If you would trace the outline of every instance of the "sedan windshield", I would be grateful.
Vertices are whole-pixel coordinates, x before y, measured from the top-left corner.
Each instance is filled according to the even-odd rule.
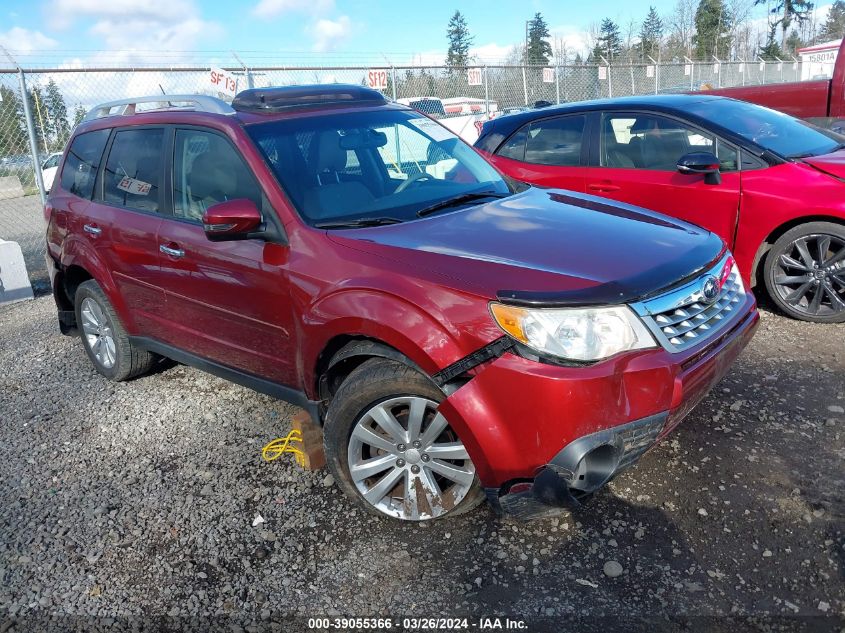
[[[724,99],[714,99],[691,104],[688,111],[719,125],[760,146],[786,158],[798,158],[826,154],[840,149],[845,138],[824,130],[785,114],[766,108],[744,102]]]
[[[386,109],[281,120],[250,125],[247,129],[300,214],[309,224],[326,228],[369,226],[415,219],[420,211],[433,209],[445,210],[482,202],[487,193],[492,198],[510,194],[509,187],[497,172],[473,150],[452,133],[434,121],[415,112]]]

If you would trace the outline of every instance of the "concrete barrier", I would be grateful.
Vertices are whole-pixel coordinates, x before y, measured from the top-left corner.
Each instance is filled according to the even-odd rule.
[[[21,248],[18,243],[0,240],[0,305],[34,298]]]
[[[24,192],[20,180],[17,176],[4,176],[0,178],[0,200],[7,199],[16,198],[24,196]]]

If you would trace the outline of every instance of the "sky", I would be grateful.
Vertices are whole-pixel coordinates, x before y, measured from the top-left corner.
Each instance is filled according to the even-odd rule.
[[[436,0],[420,3],[372,0],[103,0],[1,0],[0,5],[0,42],[21,66],[80,66],[100,62],[104,64],[166,65],[176,59],[236,65],[232,50],[249,63],[286,64],[292,65],[387,62],[398,65],[417,62],[442,63],[446,48],[446,24],[457,7],[465,16],[474,39],[473,53],[483,60],[502,60],[514,44],[524,39],[525,21],[541,12],[555,37],[561,37],[572,50],[585,49],[587,27],[608,16],[621,25],[644,18],[651,4],[663,15],[670,14],[676,0],[598,0],[575,2],[556,0],[443,2]],[[0,64],[9,65],[1,52]]]

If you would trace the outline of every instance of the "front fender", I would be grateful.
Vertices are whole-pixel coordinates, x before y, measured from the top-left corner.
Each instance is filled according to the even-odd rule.
[[[309,397],[316,398],[316,374],[317,360],[331,340],[339,336],[357,336],[378,340],[402,353],[427,374],[431,375],[474,350],[467,347],[467,341],[460,341],[446,325],[447,321],[439,322],[424,309],[397,295],[382,291],[354,289],[337,292],[316,303],[302,320],[299,340],[303,342],[299,366],[300,375]],[[475,346],[484,345],[484,340]]]

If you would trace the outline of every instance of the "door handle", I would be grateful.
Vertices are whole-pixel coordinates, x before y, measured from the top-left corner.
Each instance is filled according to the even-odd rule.
[[[179,258],[184,257],[185,253],[184,249],[170,247],[164,244],[160,244],[160,252],[161,252],[172,257]]]
[[[594,183],[587,186],[588,190],[592,191],[605,192],[610,192],[619,191],[621,187],[617,185],[613,185],[608,183]]]
[[[88,224],[84,224],[83,228],[85,232],[95,236],[99,235],[103,232],[101,228],[94,225]]]

